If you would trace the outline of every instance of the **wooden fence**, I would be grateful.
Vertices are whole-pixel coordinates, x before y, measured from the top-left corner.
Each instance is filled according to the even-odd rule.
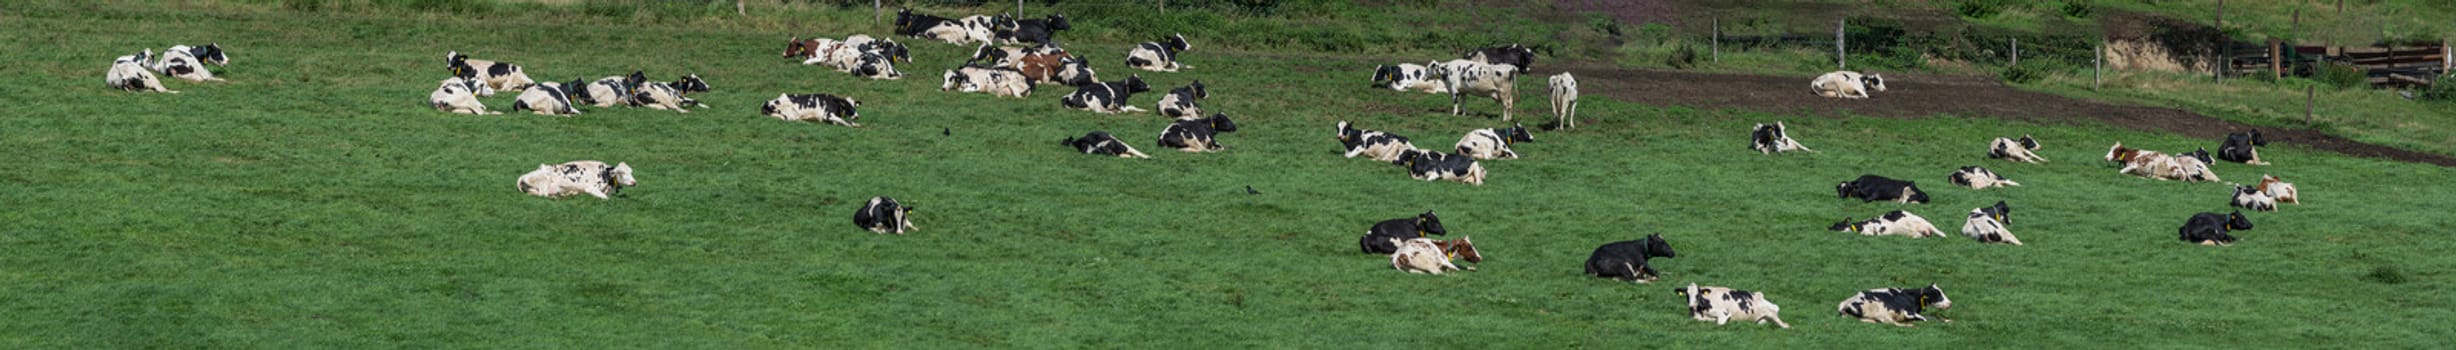
[[[2456,56],[2447,43],[2415,46],[2384,45],[2364,47],[2289,45],[2283,42],[2273,41],[2266,46],[2237,44],[2230,48],[2229,52],[2243,53],[2229,57],[2229,75],[2244,76],[2251,75],[2296,76],[2310,75],[2315,64],[2322,62],[2348,64],[2363,70],[2374,86],[2429,86],[2456,67]]]

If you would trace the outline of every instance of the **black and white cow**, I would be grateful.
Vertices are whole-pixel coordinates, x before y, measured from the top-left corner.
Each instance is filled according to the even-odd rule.
[[[1507,65],[1516,68],[1515,73],[1522,74],[1529,73],[1535,53],[1531,49],[1518,44],[1513,44],[1508,46],[1503,46],[1482,48],[1470,51],[1462,55],[1463,59],[1498,65]]]
[[[2023,135],[2019,140],[2000,137],[1992,140],[1988,154],[1990,158],[2004,159],[2010,161],[2030,163],[2044,163],[2048,160],[2033,152],[2042,146],[2031,135]]]
[[[898,80],[906,74],[896,69],[894,65],[894,59],[889,56],[878,53],[866,52],[861,54],[848,65],[839,67],[840,71],[857,76],[871,79]]]
[[[941,91],[974,92],[987,93],[995,96],[1025,98],[1036,88],[1020,71],[1010,68],[998,67],[965,66],[952,70],[944,71]]]
[[[1571,73],[1564,72],[1550,77],[1548,81],[1548,90],[1553,111],[1556,116],[1556,129],[1572,129],[1577,125],[1575,116],[1578,104],[1579,92],[1577,80]]]
[[[637,182],[633,177],[633,170],[625,163],[607,164],[600,161],[582,160],[556,164],[541,164],[537,169],[518,178],[517,185],[522,192],[536,196],[554,198],[583,194],[602,199],[609,199],[613,195],[621,195],[621,188],[637,186]]]
[[[2217,155],[2219,159],[2253,165],[2268,165],[2269,163],[2259,159],[2255,146],[2264,146],[2268,143],[2260,132],[2255,129],[2242,133],[2229,133]]]
[[[1418,149],[1410,143],[1408,138],[1400,135],[1378,131],[1360,129],[1354,128],[1348,121],[1342,121],[1337,124],[1336,138],[1342,143],[1345,157],[1353,158],[1361,155],[1377,161],[1392,162],[1397,160],[1399,155],[1405,151]]]
[[[1829,227],[1830,230],[1844,232],[1855,232],[1865,235],[1904,235],[1913,238],[1940,237],[1941,233],[1933,224],[1924,218],[1903,210],[1895,210],[1864,221],[1855,221],[1847,217]]]
[[[1486,170],[1473,158],[1462,154],[1431,152],[1433,151],[1411,149],[1402,151],[1392,163],[1406,168],[1412,178],[1428,181],[1449,180],[1480,186],[1486,179]]]
[[[1427,65],[1408,64],[1386,65],[1376,66],[1372,86],[1400,91],[1414,90],[1437,94],[1447,94],[1449,89],[1445,82],[1434,76],[1428,67],[1436,67],[1439,63],[1431,63]]]
[[[1141,112],[1145,110],[1127,104],[1127,100],[1132,94],[1151,91],[1149,86],[1137,75],[1121,81],[1081,85],[1077,91],[1062,98],[1060,103],[1065,107],[1107,114]]]
[[[1187,119],[1196,118],[1201,115],[1201,109],[1197,103],[1197,101],[1208,97],[1207,90],[1200,80],[1196,80],[1187,86],[1173,89],[1163,96],[1158,103],[1157,107],[1163,116],[1179,119]]]
[[[2233,194],[2229,205],[2240,208],[2245,208],[2257,211],[2276,211],[2276,198],[2254,186],[2238,185],[2233,186]]]
[[[1471,131],[1460,140],[1455,146],[1457,152],[1480,160],[1500,159],[1516,159],[1520,156],[1510,147],[1517,142],[1529,142],[1533,141],[1531,134],[1521,123],[1509,128],[1496,128],[1476,129]]]
[[[1182,34],[1174,34],[1163,42],[1142,42],[1129,52],[1126,62],[1130,67],[1152,71],[1175,72],[1181,69],[1192,69],[1192,66],[1183,65],[1178,61],[1180,52],[1190,50],[1190,44]]]
[[[1764,124],[1757,124],[1752,127],[1751,149],[1758,150],[1763,154],[1769,154],[1796,151],[1817,152],[1805,147],[1787,135],[1787,126],[1779,121],[1775,124],[1770,125]]]
[[[1432,74],[1450,88],[1450,94],[1453,104],[1453,115],[1463,115],[1461,108],[1464,96],[1479,96],[1493,98],[1502,106],[1502,121],[1510,121],[1515,103],[1515,81],[1517,69],[1511,66],[1490,64],[1469,60],[1454,60],[1440,64],[1433,68]]]
[[[1054,42],[1053,38],[1055,31],[1069,30],[1071,26],[1063,14],[1053,14],[1041,19],[1025,19],[1008,21],[996,31],[997,38],[1006,44],[1018,44],[1029,43],[1046,45]]]
[[[1761,324],[1771,322],[1782,328],[1791,328],[1778,317],[1779,307],[1765,299],[1764,294],[1724,287],[1702,286],[1692,283],[1684,288],[1675,288],[1675,293],[1685,299],[1690,316],[1694,319],[1702,321],[1714,321],[1718,325],[1722,325],[1735,318],[1743,321],[1754,320]]]
[[[1991,206],[1976,208],[1969,214],[1962,230],[1964,234],[1981,243],[2003,243],[2015,245],[2024,245],[2021,241],[2010,232],[2006,226],[2009,222],[2008,216],[2010,209],[2003,200]]]
[[[490,112],[477,98],[477,93],[486,87],[478,81],[459,77],[451,77],[441,82],[439,87],[430,94],[430,105],[440,111],[451,113],[478,115],[489,115],[502,114],[499,112]]]
[[[2178,230],[2181,241],[2204,245],[2212,245],[2223,246],[2236,242],[2236,238],[2229,233],[2234,230],[2248,230],[2253,228],[2252,223],[2238,211],[2223,215],[2205,212],[2194,215]]]
[[[695,74],[689,74],[680,79],[671,83],[661,82],[650,82],[642,85],[634,99],[644,106],[654,109],[675,111],[679,113],[687,113],[691,107],[707,107],[696,100],[683,95],[692,92],[708,92],[710,88],[707,83]]]
[[[648,82],[643,71],[636,71],[628,76],[613,76],[605,77],[585,85],[585,93],[574,95],[576,101],[598,107],[612,107],[617,105],[628,106],[639,106],[640,102],[636,99],[640,86]]]
[[[146,49],[142,52],[134,55],[116,57],[112,65],[106,73],[106,82],[110,87],[124,91],[179,93],[165,87],[147,66],[154,55],[150,49]]]
[[[572,102],[572,91],[565,87],[581,86],[579,78],[569,83],[561,83],[549,82],[533,84],[516,97],[512,110],[529,110],[538,115],[574,116],[581,113]]]
[[[1070,137],[1063,140],[1063,144],[1086,154],[1092,154],[1109,155],[1124,158],[1150,158],[1150,156],[1133,148],[1125,142],[1117,139],[1105,131],[1094,131],[1079,138]]]
[[[1932,284],[1924,288],[1907,290],[1895,288],[1872,289],[1858,293],[1838,304],[1838,315],[1855,317],[1864,322],[1887,324],[1906,327],[1916,327],[1910,322],[1928,320],[1924,313],[1926,308],[1931,306],[1940,309],[1948,309],[1952,304],[1938,285]]]
[[[1953,184],[1974,189],[1983,189],[1993,187],[2020,186],[2020,184],[2009,180],[1983,167],[1969,166],[1964,166],[1948,176],[1948,181]]]
[[[850,98],[827,94],[807,94],[801,95],[782,94],[777,98],[769,101],[762,105],[761,114],[789,121],[818,121],[851,127],[861,127],[856,121],[861,117],[856,110],[860,103]]]
[[[879,196],[869,200],[854,214],[854,223],[859,227],[877,233],[893,233],[899,235],[918,230],[916,226],[911,223],[910,216],[915,207],[904,205],[891,197]]]
[[[1017,47],[1003,47],[986,44],[977,47],[974,54],[963,64],[967,66],[982,65],[993,67],[1003,67],[1020,69],[1020,59],[1032,49]]]
[[[1886,86],[1882,77],[1876,74],[1864,74],[1852,71],[1836,71],[1821,75],[1813,80],[1811,84],[1812,91],[1820,96],[1830,98],[1864,99],[1871,97],[1870,93],[1886,91]]]
[[[1237,131],[1236,126],[1227,115],[1216,113],[1209,117],[1194,119],[1180,119],[1165,128],[1156,142],[1163,147],[1175,148],[1187,152],[1211,152],[1224,150],[1225,146],[1217,143],[1215,137],[1217,133]]]
[[[1386,220],[1374,224],[1359,240],[1360,250],[1365,253],[1386,255],[1395,253],[1399,248],[1392,242],[1425,237],[1429,235],[1446,235],[1447,232],[1434,211],[1429,211],[1412,217]]]
[[[204,67],[203,63],[211,63],[218,66],[227,66],[228,56],[216,43],[200,47],[192,47],[184,45],[173,46],[163,52],[161,58],[154,66],[154,70],[164,75],[195,81],[225,81],[216,77]]]
[[[1841,182],[1836,186],[1839,198],[1860,198],[1863,202],[1884,201],[1894,201],[1902,203],[1928,203],[1929,195],[1916,187],[1915,182],[1888,178],[1871,174],[1862,176],[1854,180]]]
[[[893,23],[896,34],[937,40],[955,44],[962,44],[972,41],[973,33],[963,21],[930,15],[912,13],[909,8],[899,10],[897,19]]]
[[[1593,251],[1585,263],[1585,274],[1589,276],[1643,283],[1649,283],[1658,279],[1661,273],[1650,266],[1651,258],[1676,258],[1676,253],[1660,234],[1656,233],[1641,239],[1608,243],[1600,246]]]
[[[457,75],[467,72],[475,74],[477,79],[490,87],[492,91],[521,91],[536,83],[518,65],[490,60],[469,59],[467,55],[452,51],[447,53],[447,68]],[[491,91],[480,96],[493,96]]]

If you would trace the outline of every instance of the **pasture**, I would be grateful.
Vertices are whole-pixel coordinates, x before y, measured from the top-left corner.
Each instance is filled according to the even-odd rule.
[[[1148,109],[1163,91],[1199,79],[1212,89],[1204,109],[1233,115],[1242,131],[1219,136],[1228,151],[1193,155],[1151,144],[1167,121],[1153,114],[1100,115],[1058,107],[1069,87],[1043,86],[1026,100],[937,91],[939,71],[959,65],[972,48],[898,37],[915,51],[904,80],[866,80],[777,57],[787,36],[888,34],[861,13],[818,11],[727,25],[723,17],[607,21],[551,11],[464,18],[432,13],[299,13],[268,6],[139,6],[122,2],[0,3],[11,84],[0,84],[0,150],[0,348],[1146,348],[1623,348],[1627,347],[1880,348],[2294,347],[2443,348],[2456,336],[2450,278],[2450,169],[2273,146],[2261,151],[2276,166],[2215,165],[2216,174],[2238,183],[2273,173],[2301,186],[2306,204],[2250,215],[2257,226],[2230,248],[2179,243],[2174,230],[2193,212],[2227,212],[2228,186],[2133,179],[2099,158],[2111,143],[2174,153],[2219,143],[2099,124],[2027,124],[1984,118],[1835,118],[1620,102],[1588,84],[1579,127],[1514,146],[1525,159],[1489,161],[1485,186],[1411,181],[1399,167],[1339,156],[1332,125],[1341,120],[1414,138],[1418,147],[1446,148],[1469,129],[1507,126],[1495,116],[1448,116],[1445,96],[1366,88],[1372,65],[1451,58],[1442,52],[1365,56],[1205,47],[1198,32],[1182,73],[1137,72],[1120,63],[1131,41],[1070,40],[1108,82],[1139,73],[1156,91],[1129,100]],[[684,114],[635,108],[590,108],[580,117],[446,115],[425,106],[449,50],[522,65],[538,80],[592,79],[642,70],[659,82],[696,72],[715,89],[693,97],[715,107]],[[1373,222],[1431,210],[1485,252],[1481,270],[1434,277],[1392,271],[1386,256],[1357,253],[1354,240]],[[164,82],[183,94],[130,94],[104,88],[100,78],[113,56],[211,40],[231,51],[223,83]],[[615,200],[535,198],[516,192],[512,179],[540,164],[581,159],[629,162],[641,184]],[[1835,303],[1862,289],[1942,284],[1956,305],[1915,329],[1866,324],[1831,314]],[[1758,291],[1782,306],[1793,329],[1689,321],[1672,288],[1692,282]],[[1580,264],[1597,245],[1662,232],[1680,256],[1655,262],[1663,281],[1640,285],[1581,276]],[[785,122],[756,113],[779,93],[824,93],[860,99],[863,129]],[[1869,173],[1919,181],[1936,199],[1925,205],[1865,204],[1833,197],[1834,183]],[[1936,222],[1949,237],[1913,239],[1825,231],[1832,222],[1905,208]],[[853,227],[850,216],[862,201],[883,194],[916,207],[917,233],[881,236]],[[2027,246],[1979,245],[1957,234],[1963,214],[2002,199],[2013,207],[2010,228]],[[1071,153],[1058,140],[1096,130],[1109,130],[1155,158],[1130,160]],[[1815,153],[1762,156],[1746,148],[1748,126],[1781,120]],[[2050,163],[2031,166],[1982,158],[1989,138],[2036,134]],[[1945,184],[1946,173],[1979,164],[2026,186],[1977,192]],[[1518,80],[1527,125],[1545,120],[1540,76]],[[1497,104],[1469,98],[1466,110],[1492,114]],[[491,109],[509,109],[509,94],[484,99]],[[941,16],[996,12],[937,8]]]

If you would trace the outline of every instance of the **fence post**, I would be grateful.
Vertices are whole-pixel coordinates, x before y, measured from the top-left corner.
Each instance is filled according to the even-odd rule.
[[[2104,54],[2106,50],[2106,46],[2103,37],[2094,53],[2093,62],[2093,80],[2092,91],[2098,91],[2103,82],[2102,75]]]
[[[1022,12],[1024,4],[1022,0],[1017,0],[1016,5],[1014,18],[1018,20],[1023,19],[1024,13]]]
[[[2269,55],[2271,63],[2272,82],[2279,81],[2282,77],[2284,56],[2282,50],[2283,43],[2281,39],[2271,38],[2269,42]]]
[[[1847,23],[1847,19],[1837,20],[1837,28],[1836,32],[1837,42],[1837,65],[1842,69],[1847,70],[1847,56],[1845,48],[1846,41],[1845,35],[1845,30]]]
[[[883,0],[874,0],[874,25],[879,24],[883,18]]]
[[[1159,0],[1159,13],[1165,14],[1166,10],[1166,0]]]
[[[2011,38],[2011,66],[2018,66],[2020,56],[2020,52],[2018,42],[2018,38]]]
[[[1719,63],[1719,17],[1712,19],[1711,30],[1711,52],[1712,62]]]
[[[737,16],[745,16],[747,15],[745,6],[744,2],[747,0],[737,0]]]
[[[2451,50],[2448,39],[2442,39],[2441,47],[2442,64],[2438,73],[2446,76],[2451,68],[2456,68],[2456,55],[2450,54],[2456,54],[2456,50]],[[2435,83],[2437,79],[2434,79],[2434,85]]]
[[[2216,24],[2214,28],[2220,34],[2219,50],[2218,57],[2212,65],[2214,83],[2222,84],[2225,71],[2231,68],[2230,52],[2232,40],[2223,34],[2224,12],[2224,0],[2218,0],[2215,12]]]
[[[2309,125],[2313,123],[2313,116],[2315,113],[2315,87],[2307,86],[2306,89],[2306,113],[2305,124]]]

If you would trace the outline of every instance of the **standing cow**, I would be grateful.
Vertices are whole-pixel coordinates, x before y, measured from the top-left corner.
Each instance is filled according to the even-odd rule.
[[[1464,97],[1469,95],[1486,97],[1494,99],[1502,106],[1502,121],[1510,121],[1515,103],[1515,85],[1514,80],[1517,75],[1518,68],[1513,66],[1490,64],[1464,59],[1435,64],[1434,75],[1449,87],[1453,105],[1452,115],[1463,115],[1461,108]]]
[[[1643,283],[1649,283],[1659,278],[1659,272],[1650,266],[1650,258],[1674,258],[1677,254],[1657,232],[1641,239],[1608,243],[1595,249],[1585,264],[1585,274],[1596,277]]]
[[[1910,322],[1928,320],[1923,313],[1928,306],[1946,310],[1952,304],[1938,285],[1932,284],[1925,288],[1909,290],[1893,288],[1872,289],[1858,293],[1838,304],[1838,315],[1855,317],[1864,322],[1881,323],[1905,327],[1916,327]]]
[[[1684,288],[1675,288],[1675,293],[1685,299],[1690,316],[1694,319],[1702,321],[1714,321],[1718,325],[1722,325],[1735,318],[1745,321],[1754,320],[1761,324],[1771,322],[1782,328],[1791,328],[1778,317],[1779,307],[1765,299],[1763,294],[1749,291],[1713,286],[1702,286],[1692,283]]]
[[[1556,123],[1558,129],[1572,129],[1576,126],[1575,116],[1579,95],[1577,80],[1569,73],[1564,72],[1549,78],[1548,92],[1551,97],[1551,105],[1557,119]]]

